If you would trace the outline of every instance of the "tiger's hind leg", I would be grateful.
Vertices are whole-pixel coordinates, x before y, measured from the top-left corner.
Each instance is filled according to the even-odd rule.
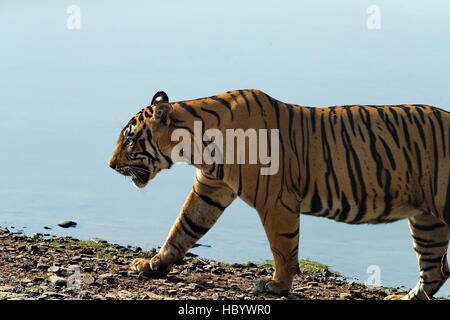
[[[275,210],[265,210],[260,212],[260,216],[264,226],[265,231],[269,241],[274,260],[275,268],[275,272],[272,279],[265,278],[259,279],[254,282],[255,288],[257,292],[263,292],[272,293],[278,295],[287,295],[290,291],[294,277],[299,272],[298,255],[299,229],[299,214],[292,213],[285,209],[277,209]]]
[[[420,214],[409,219],[409,224],[413,239],[414,246],[418,259],[420,271],[420,279],[416,286],[406,295],[402,297],[396,296],[388,296],[387,299],[396,299],[400,298],[405,300],[414,299],[430,299],[441,287],[450,275],[450,272],[447,261],[447,250],[450,237],[450,227],[440,220],[430,214]]]

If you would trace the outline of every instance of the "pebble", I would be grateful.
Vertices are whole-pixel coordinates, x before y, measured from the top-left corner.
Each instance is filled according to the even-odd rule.
[[[84,272],[91,272],[93,271],[93,267],[89,266],[84,266],[86,267],[82,267],[81,270]]]
[[[101,238],[95,237],[93,238],[92,238],[89,240],[95,243],[97,243],[106,244],[107,242],[107,240]]]
[[[307,282],[307,285],[312,287],[316,287],[320,284],[317,282],[313,281],[311,282]]]
[[[51,273],[58,273],[60,269],[60,267],[56,266],[52,266],[48,268],[47,271]]]
[[[76,226],[77,224],[76,222],[68,220],[65,220],[58,222],[58,226],[59,226],[63,228],[67,228]]]
[[[106,274],[102,274],[98,277],[99,281],[103,281],[107,283],[108,284],[113,284],[115,282],[115,278],[114,278],[113,274],[109,273],[104,273]]]
[[[61,277],[55,275],[51,275],[49,278],[50,283],[58,287],[62,287],[67,285],[67,280]]]
[[[352,295],[349,293],[342,293],[338,296],[342,299],[348,299],[352,298]]]
[[[82,275],[82,280],[81,280],[83,284],[89,285],[93,285],[95,282],[95,278],[93,276],[87,275]]]

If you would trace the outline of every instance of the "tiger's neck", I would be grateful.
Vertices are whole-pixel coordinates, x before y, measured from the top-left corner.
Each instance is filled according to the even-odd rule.
[[[172,136],[178,130],[184,130],[187,136],[194,142],[191,146],[190,163],[202,170],[216,170],[217,166],[209,164],[194,158],[196,147],[201,146],[205,149],[211,143],[201,138],[211,130],[215,130],[223,136],[226,145],[227,130],[234,129],[242,129],[242,131],[254,130],[257,137],[265,137],[268,141],[266,154],[271,156],[270,163],[278,162],[269,174],[277,174],[287,166],[296,171],[299,176],[303,176],[303,164],[308,160],[305,152],[308,147],[310,134],[306,132],[311,129],[311,116],[310,108],[285,104],[272,98],[259,90],[236,90],[215,96],[193,100],[172,103],[173,108],[171,129]],[[292,188],[301,191],[299,179],[284,182]],[[278,131],[278,136],[271,136],[273,131]],[[280,175],[280,179],[287,179],[287,175]],[[298,121],[294,124],[292,120],[294,116]],[[176,139],[175,145],[181,140]],[[259,175],[262,171],[255,171]],[[305,155],[300,157],[296,155]],[[261,132],[265,133],[260,136]]]

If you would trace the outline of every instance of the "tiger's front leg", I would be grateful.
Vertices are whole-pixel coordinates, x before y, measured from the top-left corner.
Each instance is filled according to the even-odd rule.
[[[153,277],[163,277],[170,271],[172,266],[178,261],[183,258],[185,254],[215,223],[225,209],[236,197],[235,193],[222,181],[206,177],[198,170],[193,188],[186,200],[160,252],[150,259],[135,259],[131,264],[131,270]]]

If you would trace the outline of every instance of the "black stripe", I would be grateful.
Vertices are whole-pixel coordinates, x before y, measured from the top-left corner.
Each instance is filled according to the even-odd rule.
[[[443,247],[448,245],[448,241],[444,242],[443,242],[428,244],[423,244],[419,242],[416,242],[417,245],[423,248],[434,248]]]
[[[443,212],[444,216],[444,220],[450,227],[450,178],[448,177],[447,176],[448,181],[446,197],[444,210]]]
[[[437,146],[436,133],[435,126],[430,117],[429,120],[431,125],[432,133],[433,157],[434,159],[434,177],[432,177],[433,181],[433,186],[432,190],[434,195],[437,195],[438,191],[438,181],[439,159],[439,155]]]
[[[220,210],[222,211],[225,210],[226,207],[223,206],[219,203],[214,201],[208,197],[199,193],[193,189],[193,192],[200,198],[208,204],[215,207]]]
[[[195,239],[198,239],[198,236],[197,236],[188,230],[186,226],[184,224],[182,219],[180,222],[180,224],[184,232],[191,237]]]
[[[431,266],[423,268],[420,269],[420,272],[427,272],[437,268],[437,265],[432,265],[434,266]]]
[[[290,233],[281,233],[278,235],[291,239],[295,237],[299,234],[299,227],[297,227],[297,228],[294,232]]]
[[[182,102],[179,102],[179,104],[182,108],[188,112],[193,116],[197,118],[201,118],[198,114],[196,110],[192,107],[186,103]]]
[[[416,126],[414,126],[418,129],[419,135],[420,137],[424,148],[426,149],[427,145],[426,146],[426,141],[425,134],[423,129],[422,124],[421,125],[415,116],[414,115],[413,119]]]
[[[434,263],[438,263],[442,262],[442,257],[438,257],[434,258],[421,258],[420,260],[421,262]]]
[[[259,189],[259,184],[260,174],[257,173],[257,178],[254,197],[253,203],[253,207],[257,208],[256,207],[257,197]]]
[[[444,158],[446,155],[446,147],[445,134],[444,132],[442,119],[440,111],[436,110],[435,108],[431,108],[432,111],[434,115],[438,122],[439,128],[440,129],[441,143],[443,148]]]
[[[204,235],[208,230],[209,232],[209,228],[205,228],[197,224],[190,219],[187,215],[188,214],[184,214],[183,217],[187,223],[191,230],[198,234]]]
[[[447,225],[441,222],[435,224],[429,225],[421,225],[415,224],[411,222],[410,223],[411,225],[414,229],[422,231],[432,231],[438,228],[445,227],[443,226],[447,226]]]
[[[247,97],[246,96],[243,90],[238,90],[238,91],[242,97],[243,97],[246,104],[247,109],[249,117],[251,115],[250,104]]]
[[[406,141],[407,145],[409,151],[411,151],[411,141],[410,136],[406,122],[403,117],[401,118],[404,134],[404,141]]]
[[[397,169],[396,168],[396,165],[392,152],[390,148],[383,138],[379,136],[378,137],[382,143],[383,146],[386,152],[386,154],[393,170]]]
[[[433,243],[433,240],[424,239],[416,236],[414,235],[412,235],[413,239],[418,242],[427,243]]]
[[[220,126],[220,117],[218,113],[216,111],[204,108],[205,107],[201,107],[200,109],[205,112],[212,114],[216,119],[218,123],[218,126]]]
[[[231,120],[235,119],[234,118],[232,110],[230,103],[226,100],[218,97],[216,96],[212,96],[208,98],[216,101],[220,103],[228,109],[231,115]]]

